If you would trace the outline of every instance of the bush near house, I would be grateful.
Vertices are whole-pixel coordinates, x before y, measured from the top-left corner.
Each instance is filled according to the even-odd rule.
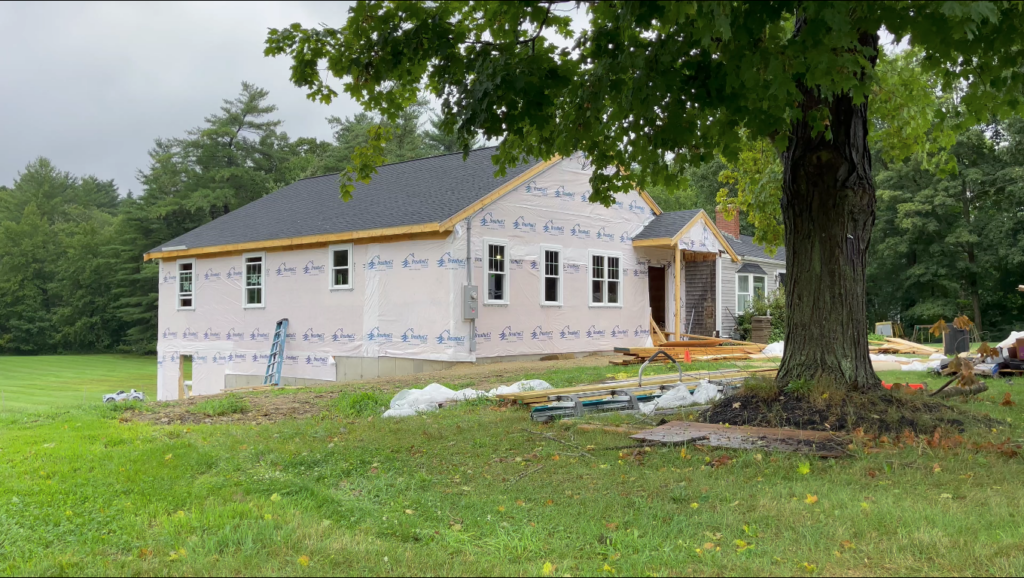
[[[737,329],[742,339],[749,340],[751,336],[752,317],[757,316],[770,316],[772,328],[769,339],[770,344],[784,339],[786,323],[785,296],[783,288],[780,287],[764,296],[756,296],[750,308],[737,318]]]

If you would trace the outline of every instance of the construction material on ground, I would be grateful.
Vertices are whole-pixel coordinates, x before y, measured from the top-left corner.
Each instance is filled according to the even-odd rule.
[[[783,340],[778,342],[772,343],[765,347],[761,352],[761,354],[767,357],[777,357],[782,358],[784,351],[784,344]]]
[[[900,383],[895,383],[891,384],[886,382],[883,380],[881,383],[884,388],[891,390],[894,386],[899,385],[907,387],[913,390],[917,390],[922,391],[926,389],[926,384]]]
[[[524,380],[508,386],[502,386],[486,392],[469,388],[458,391],[454,391],[440,384],[433,383],[422,389],[411,389],[403,390],[394,396],[390,403],[390,408],[381,416],[387,418],[406,417],[426,412],[435,411],[443,404],[480,398],[539,391],[553,389],[548,383],[542,380]]]
[[[534,406],[531,410],[531,420],[545,422],[560,417],[581,417],[587,414],[598,413],[623,412],[650,415],[672,413],[681,408],[706,404],[721,397],[738,391],[745,377],[713,381],[702,380],[692,391],[687,383],[676,383],[653,386],[626,388],[614,388],[605,390],[571,394],[558,394],[550,392],[547,402]]]
[[[936,392],[931,396],[936,397],[944,398],[961,396],[965,397],[985,392],[989,389],[987,385],[983,383],[979,383],[968,387],[950,387]]]
[[[771,318],[767,316],[753,316],[751,319],[751,331],[750,338],[752,342],[759,343],[768,344],[770,335],[772,330],[771,322]]]
[[[556,389],[552,392],[544,391],[526,391],[519,393],[499,393],[495,395],[498,399],[512,401],[526,405],[534,405],[546,403],[551,393],[568,394],[588,393],[599,399],[600,393],[613,389],[619,389],[635,387],[639,385],[638,379],[627,379],[610,381],[602,383]],[[764,368],[747,370],[732,369],[684,373],[681,378],[676,374],[670,374],[644,378],[644,386],[652,386],[663,385],[680,382],[695,386],[703,379],[714,381],[735,378],[745,378],[754,376],[770,378],[775,376],[778,368]]]
[[[614,351],[633,358],[622,362],[611,361],[612,365],[631,365],[637,363],[642,363],[659,351],[664,351],[676,358],[685,359],[688,353],[690,361],[706,361],[720,359],[734,359],[741,360],[762,357],[761,352],[766,346],[755,344],[753,345],[727,346],[723,345],[711,347],[651,347],[615,348]]]
[[[680,421],[674,421],[631,436],[632,439],[670,444],[691,443],[697,445],[743,449],[761,449],[777,451],[796,452],[825,457],[838,457],[845,454],[846,440],[834,433],[778,428],[766,428],[722,425]]]
[[[881,345],[869,346],[870,353],[881,353],[911,355],[931,355],[938,352],[937,349],[902,339],[890,337],[886,337],[885,343]]]
[[[873,366],[877,370],[926,371],[934,370],[940,367],[941,363],[948,358],[938,352],[931,354],[928,360],[896,356],[887,354],[879,354],[871,353],[869,356]],[[892,364],[890,365],[880,365],[882,364]]]
[[[264,378],[263,385],[267,385],[280,386],[284,360],[285,346],[289,321],[286,317],[279,320],[276,324]]]

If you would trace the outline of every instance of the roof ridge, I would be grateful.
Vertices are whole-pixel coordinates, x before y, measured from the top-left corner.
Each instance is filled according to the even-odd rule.
[[[455,155],[459,155],[463,154],[463,150],[450,153],[446,153],[424,157],[399,161],[378,165],[376,168],[399,165],[406,163],[438,158]],[[298,182],[306,180],[321,178],[341,174],[340,170],[339,172],[326,173],[321,175],[317,175],[298,179],[293,182]],[[469,151],[471,153],[488,149],[496,149],[497,145],[477,148]]]

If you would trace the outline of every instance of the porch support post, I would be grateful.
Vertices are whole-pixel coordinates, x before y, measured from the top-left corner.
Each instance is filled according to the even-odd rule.
[[[675,310],[675,339],[680,341],[682,328],[681,323],[681,251],[677,242],[674,247],[675,255],[674,264],[675,286],[674,298]]]

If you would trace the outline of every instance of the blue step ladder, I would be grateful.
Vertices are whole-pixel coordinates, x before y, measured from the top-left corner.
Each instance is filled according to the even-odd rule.
[[[281,387],[281,376],[283,365],[285,350],[285,345],[289,320],[285,318],[277,322],[269,356],[265,375],[263,385],[272,385],[277,387]]]

